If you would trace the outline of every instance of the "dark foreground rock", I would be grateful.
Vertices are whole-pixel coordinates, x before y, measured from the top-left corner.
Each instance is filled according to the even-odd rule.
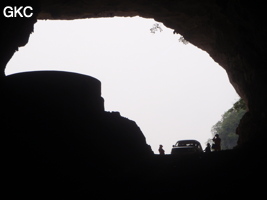
[[[2,85],[1,92],[3,99],[0,105],[5,105],[1,120],[2,126],[7,128],[2,133],[2,171],[3,193],[11,198],[19,198],[24,197],[38,199],[44,198],[103,199],[113,198],[120,199],[162,199],[186,197],[188,199],[204,198],[209,199],[231,199],[237,197],[246,197],[246,195],[261,196],[265,190],[263,182],[266,178],[266,158],[261,144],[257,144],[230,151],[225,151],[207,154],[195,157],[184,157],[160,156],[154,155],[139,127],[132,121],[119,115],[119,113],[104,112],[104,102],[101,96],[101,86],[99,81],[91,77],[76,74],[59,72],[35,72],[14,75],[7,77]]]
[[[7,127],[2,134],[2,144],[4,157],[3,164],[6,171],[5,178],[8,188],[17,191],[9,193],[16,195],[21,193],[32,194],[36,192],[41,194],[62,191],[71,191],[75,188],[81,190],[82,185],[89,184],[93,191],[98,190],[97,186],[105,184],[107,177],[114,176],[153,153],[140,129],[135,122],[121,116],[117,113],[104,112],[104,101],[101,95],[101,85],[99,81],[91,77],[77,74],[62,72],[32,72],[13,75],[6,78],[1,89],[3,97],[2,103],[5,107],[1,120],[2,126]]]

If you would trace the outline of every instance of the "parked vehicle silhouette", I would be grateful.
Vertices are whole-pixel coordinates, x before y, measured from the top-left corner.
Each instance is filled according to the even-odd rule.
[[[174,146],[173,144],[173,147],[171,151],[171,155],[178,155],[182,156],[187,155],[193,155],[202,153],[203,151],[201,144],[196,140],[178,140]]]

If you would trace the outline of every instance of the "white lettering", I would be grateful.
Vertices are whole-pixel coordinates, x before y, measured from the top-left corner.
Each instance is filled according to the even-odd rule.
[[[3,11],[4,16],[8,18],[11,17],[13,17],[13,8],[9,6],[6,6]]]
[[[34,14],[31,12],[28,16],[26,13],[27,8],[28,9],[32,11],[33,9],[32,7],[28,6],[26,6],[23,11],[24,16],[28,18],[32,16]]]
[[[17,13],[20,17],[23,17],[22,13],[20,13],[20,11],[23,7],[22,6],[17,9],[16,5],[14,8],[14,17],[17,17]]]
[[[30,6],[23,7],[23,6],[18,7],[14,6],[14,8],[10,6],[6,6],[3,11],[4,16],[8,18],[13,17],[26,17],[28,18],[32,16],[33,14],[33,8]],[[29,10],[31,11],[26,11]]]

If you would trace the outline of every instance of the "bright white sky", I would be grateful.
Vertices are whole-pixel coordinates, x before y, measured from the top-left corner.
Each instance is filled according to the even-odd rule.
[[[173,144],[179,139],[193,139],[200,140],[204,149],[206,141],[211,137],[211,129],[214,124],[221,119],[221,115],[231,107],[239,98],[229,81],[225,70],[216,63],[212,59],[207,53],[190,44],[185,45],[178,41],[179,35],[173,34],[173,30],[168,28],[161,24],[162,32],[158,31],[153,35],[150,30],[156,22],[152,19],[146,19],[138,17],[130,18],[108,18],[66,21],[39,21],[35,24],[34,31],[27,45],[19,49],[7,65],[6,75],[24,71],[53,70],[76,72],[92,76],[100,80],[102,84],[102,96],[105,100],[105,111],[119,111],[121,115],[135,121],[141,129],[145,136],[148,143],[157,155],[159,144],[163,145],[166,153],[170,153]]]

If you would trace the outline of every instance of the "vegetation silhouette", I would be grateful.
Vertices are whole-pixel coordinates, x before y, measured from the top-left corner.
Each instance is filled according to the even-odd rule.
[[[223,150],[226,149],[230,149],[234,148],[237,144],[238,139],[238,135],[236,132],[239,123],[241,118],[242,118],[246,111],[246,107],[244,101],[241,99],[234,104],[232,108],[231,108],[223,114],[221,120],[216,123],[212,128],[212,133],[213,137],[217,134],[219,134],[221,139],[221,147]]]

